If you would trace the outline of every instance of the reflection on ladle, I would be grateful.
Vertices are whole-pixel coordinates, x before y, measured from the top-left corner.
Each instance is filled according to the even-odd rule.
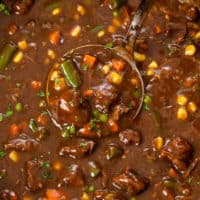
[[[144,83],[135,62],[132,57],[134,48],[135,41],[148,10],[149,9],[151,0],[142,0],[133,18],[130,26],[123,42],[121,46],[110,48],[103,45],[95,44],[90,44],[78,47],[67,52],[64,55],[61,63],[52,67],[48,75],[46,87],[46,94],[48,106],[48,110],[53,120],[57,126],[61,128],[70,125],[74,125],[80,129],[86,125],[91,117],[96,119],[95,123],[100,124],[111,120],[114,122],[118,120],[120,116],[129,113],[131,113],[132,120],[137,116],[141,109],[144,95]],[[124,48],[126,45],[130,46],[132,50],[130,55]]]

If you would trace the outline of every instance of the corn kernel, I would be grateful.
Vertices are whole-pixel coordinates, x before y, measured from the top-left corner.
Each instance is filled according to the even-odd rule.
[[[119,85],[122,81],[122,76],[116,72],[111,72],[109,79],[110,82],[114,84]]]
[[[62,163],[60,161],[56,161],[53,166],[54,169],[58,171],[62,169]]]
[[[108,32],[111,33],[115,33],[116,31],[116,27],[111,25],[109,25],[108,28]]]
[[[137,52],[134,52],[134,58],[137,62],[141,62],[145,61],[146,57],[145,55]]]
[[[63,78],[58,78],[60,79],[55,79],[54,84],[54,89],[58,91],[59,91],[63,90],[66,86],[65,79]]]
[[[22,51],[18,51],[14,57],[13,60],[13,62],[17,63],[21,62],[22,58],[23,60],[23,55],[24,55]]]
[[[154,75],[154,71],[152,69],[148,69],[146,73],[148,76],[153,76]]]
[[[13,150],[13,152],[12,150],[9,154],[9,158],[14,162],[18,162],[19,160],[19,156],[18,152],[17,152]]]
[[[88,194],[84,192],[82,196],[81,195],[81,200],[90,200],[90,198]]]
[[[132,85],[137,86],[139,85],[139,82],[137,78],[132,78],[131,81]]]
[[[81,15],[85,15],[85,9],[82,5],[78,4],[80,5],[77,5],[77,10],[80,14]]]
[[[177,112],[177,118],[180,120],[186,120],[188,117],[187,111],[186,111],[185,107],[180,107]]]
[[[123,24],[121,23],[120,19],[115,17],[116,18],[113,18],[112,22],[114,26],[119,27]]]
[[[196,33],[194,37],[195,39],[199,40],[200,38],[200,31]]]
[[[110,68],[111,68],[109,64],[104,65],[101,69],[102,73],[104,74],[108,74],[110,72]]]
[[[193,102],[189,102],[188,105],[188,110],[191,112],[196,112],[197,110],[197,105]]]
[[[55,70],[57,71],[53,71],[51,74],[50,79],[51,81],[55,81],[56,79],[60,78],[60,74],[59,71]]]
[[[176,99],[177,104],[178,104],[182,106],[186,105],[187,101],[188,101],[187,97],[183,95],[178,95],[177,100]]]
[[[188,45],[187,45],[185,49],[185,55],[188,56],[193,56],[196,52],[196,46],[192,44]]]
[[[61,8],[55,8],[54,10],[53,8],[52,15],[54,15],[55,16],[60,14],[61,12]]]
[[[18,44],[19,49],[23,50],[27,49],[28,45],[26,41],[27,40],[21,40],[23,41],[19,41]]]
[[[104,36],[105,35],[105,31],[103,30],[102,30],[97,33],[97,37],[99,37],[99,38]]]
[[[50,49],[49,48],[47,53],[48,55],[52,60],[55,59],[56,55],[54,51]]]
[[[158,65],[156,61],[152,61],[148,66],[148,68],[153,69],[157,69],[158,67]]]
[[[164,141],[162,137],[159,136],[157,137],[153,140],[153,145],[156,150],[161,150],[162,146],[163,148],[164,142]]]
[[[76,26],[72,29],[71,34],[72,37],[76,37],[80,34],[81,30],[81,26],[79,25]]]

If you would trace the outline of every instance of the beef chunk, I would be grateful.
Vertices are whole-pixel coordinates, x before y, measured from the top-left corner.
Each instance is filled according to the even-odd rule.
[[[52,115],[58,123],[63,124],[61,125],[69,124],[73,124],[78,127],[82,127],[84,124],[88,122],[89,117],[89,113],[88,109],[87,104],[85,101],[81,103],[80,99],[80,95],[79,92],[75,92],[74,90],[66,90],[58,99],[52,100],[50,102],[50,109],[52,113]]]
[[[95,108],[101,112],[108,112],[110,105],[116,100],[117,96],[117,89],[112,85],[106,82],[105,83],[92,87],[92,89],[94,92],[94,94],[92,98],[91,97],[92,104]]]
[[[61,149],[59,153],[59,155],[63,156],[64,155],[68,155],[70,157],[75,158],[79,158],[83,157],[87,154],[89,154],[93,151],[95,144],[95,142],[91,140],[81,139],[76,139],[75,144],[69,145],[71,146],[66,146]]]
[[[113,177],[112,182],[113,186],[119,190],[125,191],[126,192],[130,195],[135,195],[143,191],[147,186],[147,180],[143,178],[140,177],[134,170],[130,169],[126,169],[120,174]]]
[[[31,160],[27,162],[26,166],[27,180],[27,184],[31,191],[37,191],[41,190],[44,186],[46,182],[50,177],[50,172],[49,170],[50,166],[48,165],[43,165],[48,162],[44,162],[41,160]]]
[[[124,200],[126,199],[123,195],[119,193],[114,191],[102,190],[96,190],[94,195],[94,199],[97,200]]]
[[[170,160],[176,169],[181,170],[186,170],[188,164],[192,157],[193,150],[192,146],[188,143],[186,139],[179,137],[172,137],[174,138],[167,139],[163,148],[162,148],[160,153],[160,157],[163,158]]]
[[[19,137],[19,138],[12,139],[8,141],[8,143],[4,145],[4,146],[6,150],[11,149],[13,149],[24,152],[25,151],[32,151],[36,149],[38,147],[39,143],[35,140],[31,138],[27,135],[25,134],[21,134]]]
[[[135,143],[133,144],[139,145],[141,142],[141,135],[138,131],[130,129],[127,129],[119,133],[119,137],[121,142],[125,144],[130,144]]]
[[[68,185],[76,187],[82,187],[84,184],[84,179],[82,171],[78,165],[74,164],[69,167],[67,171],[64,171],[60,182],[58,185],[58,187],[60,187],[65,184]]]
[[[11,190],[7,189],[0,191],[0,199],[3,200],[18,200],[18,198],[15,192]]]

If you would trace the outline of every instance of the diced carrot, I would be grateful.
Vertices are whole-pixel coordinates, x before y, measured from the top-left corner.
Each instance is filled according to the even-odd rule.
[[[85,91],[84,90],[83,96],[88,97],[89,97],[93,96],[94,92],[93,90],[89,89]]]
[[[178,175],[176,171],[174,170],[176,169],[170,168],[168,173],[170,177],[176,178]]]
[[[46,124],[47,120],[46,116],[48,116],[44,114],[40,114],[37,119],[37,120],[40,124],[44,126]]]
[[[34,89],[40,89],[42,85],[43,84],[39,81],[37,81],[33,80],[32,82],[31,80],[31,87]]]
[[[111,132],[115,133],[119,132],[119,126],[117,122],[112,119],[109,119],[108,122],[108,126]]]
[[[21,130],[21,129],[18,125],[14,124],[12,124],[9,128],[9,135],[11,136],[15,136],[19,134],[20,134]]]
[[[85,54],[83,60],[84,64],[88,65],[91,69],[94,65],[96,61],[96,57],[92,56],[88,54]]]
[[[58,31],[56,31],[52,32],[49,36],[49,40],[52,44],[57,45],[60,43],[61,35],[62,34]]]
[[[158,25],[156,25],[155,28],[155,32],[156,34],[160,34],[162,31],[161,27]]]
[[[59,200],[63,197],[61,196],[64,196],[62,191],[55,189],[47,189],[46,191],[46,195],[48,200]]]
[[[115,70],[119,72],[120,71],[124,70],[126,64],[123,60],[119,59],[112,59],[112,65]]]

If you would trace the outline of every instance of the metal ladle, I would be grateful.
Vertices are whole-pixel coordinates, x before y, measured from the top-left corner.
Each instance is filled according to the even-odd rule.
[[[109,48],[104,45],[96,44],[89,44],[77,47],[65,53],[63,57],[68,57],[73,54],[80,50],[84,51],[84,49],[90,48],[101,49],[105,51],[110,51],[127,62],[131,67],[131,70],[136,74],[138,79],[140,83],[140,101],[136,110],[133,117],[131,118],[135,119],[139,113],[142,107],[144,96],[144,85],[143,80],[139,71],[137,67],[136,68],[136,63],[132,56],[134,51],[135,42],[137,37],[139,33],[143,22],[148,13],[149,8],[152,1],[153,0],[141,0],[141,1],[132,20],[129,28],[126,34],[121,46],[117,46],[112,48]],[[49,88],[50,76],[52,72],[54,69],[54,67],[52,67],[48,75],[48,77],[46,87],[46,93],[47,103],[49,106],[49,96],[48,98]],[[126,45],[130,46],[131,51],[129,54],[126,49],[125,50]],[[54,123],[59,127],[61,127],[59,123],[54,119],[53,118]],[[52,117],[50,110],[49,113]]]

